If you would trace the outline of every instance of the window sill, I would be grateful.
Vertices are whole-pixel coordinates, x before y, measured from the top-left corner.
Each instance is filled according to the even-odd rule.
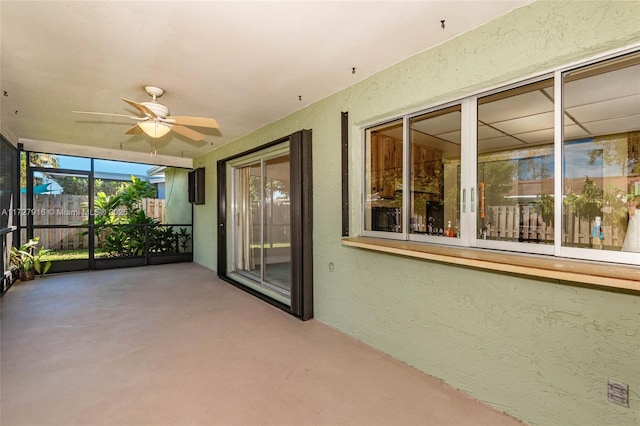
[[[591,262],[538,255],[511,253],[492,250],[471,248],[449,247],[439,245],[365,237],[342,238],[342,245],[398,255],[469,267],[570,282],[585,285],[625,290],[640,293],[640,267],[636,266],[605,263]]]

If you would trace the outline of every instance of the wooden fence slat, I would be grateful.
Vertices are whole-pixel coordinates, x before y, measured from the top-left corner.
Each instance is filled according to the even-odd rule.
[[[80,225],[88,220],[87,208],[88,196],[63,194],[35,194],[33,203],[34,225]],[[88,249],[88,236],[78,235],[84,230],[80,228],[51,228],[36,230],[35,235],[40,237],[40,243],[46,248],[59,250]],[[142,206],[148,216],[156,219],[163,223],[165,218],[164,199],[142,199]],[[27,204],[27,194],[21,193],[20,206],[26,212]],[[26,215],[21,215],[22,226],[26,225]],[[25,235],[20,239],[24,242]]]

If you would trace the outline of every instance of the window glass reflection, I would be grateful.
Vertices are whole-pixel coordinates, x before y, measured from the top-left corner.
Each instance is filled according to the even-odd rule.
[[[579,69],[565,75],[563,80],[564,102],[563,183],[563,246],[606,250],[640,252],[640,216],[636,213],[640,200],[640,54],[634,54]]]
[[[554,161],[553,157],[554,119],[553,80],[549,79],[484,97],[478,100],[478,210],[478,237],[482,239],[527,243],[554,244]]]
[[[459,208],[460,178],[461,128],[461,106],[457,106],[426,114],[412,119],[410,135],[411,145],[411,190],[410,194],[411,212],[409,227],[409,233],[449,237],[459,237],[460,212]]]
[[[366,193],[365,218],[365,230],[402,233],[402,189],[403,167],[403,139],[402,120],[366,130],[366,145],[365,149],[366,161],[366,173],[365,177]]]

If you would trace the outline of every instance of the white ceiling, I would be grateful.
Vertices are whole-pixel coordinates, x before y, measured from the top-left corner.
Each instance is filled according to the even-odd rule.
[[[0,3],[1,42],[0,93],[0,132],[13,142],[34,141],[44,148],[49,142],[110,149],[126,158],[127,152],[150,153],[153,140],[144,135],[128,136],[123,134],[133,123],[124,118],[71,114],[72,110],[136,114],[120,97],[146,102],[150,99],[143,89],[145,85],[159,86],[167,91],[160,101],[169,107],[171,114],[212,117],[218,120],[221,131],[203,130],[207,137],[201,143],[171,134],[155,141],[158,155],[192,158],[244,135],[353,84],[393,64],[472,29],[526,4],[533,0],[468,1],[354,2],[323,1],[305,2],[236,1],[164,2],[131,1],[119,2],[67,1],[58,2],[4,1]]]

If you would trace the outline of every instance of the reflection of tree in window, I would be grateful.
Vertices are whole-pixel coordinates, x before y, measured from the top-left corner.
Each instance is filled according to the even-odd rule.
[[[52,154],[38,153],[30,153],[30,163],[32,167],[36,167],[59,168],[58,156]],[[20,155],[20,184],[21,188],[26,188],[26,171],[27,167],[26,160],[26,153],[22,152]],[[42,184],[42,179],[38,177],[34,177],[34,185]]]
[[[274,200],[287,199],[289,198],[289,191],[288,182],[276,179],[266,178],[264,190],[264,200],[269,201],[273,198]],[[250,189],[252,202],[261,202],[260,176],[250,176]]]
[[[630,132],[628,133],[595,137],[592,143],[593,147],[588,153],[589,160],[589,164],[594,165],[598,163],[603,163],[611,168],[615,166],[619,168],[620,175],[625,175],[640,174],[640,166],[638,149],[640,140],[640,132]]]
[[[512,192],[518,169],[518,162],[515,160],[484,161],[479,164],[479,172],[480,182],[485,183],[485,202],[487,206],[492,206],[515,205],[518,201],[514,198],[509,198],[508,195]],[[486,219],[490,223],[495,223],[495,219],[491,210],[489,210]]]

